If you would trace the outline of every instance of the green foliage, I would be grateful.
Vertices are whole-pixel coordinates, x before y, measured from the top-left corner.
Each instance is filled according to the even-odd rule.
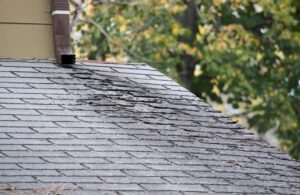
[[[108,59],[140,61],[146,62],[174,78],[200,97],[220,103],[227,103],[242,111],[241,116],[247,119],[250,127],[254,128],[260,133],[264,133],[272,129],[281,142],[282,149],[289,152],[294,158],[300,160],[300,65],[300,2],[296,0],[145,0],[133,0],[121,1],[96,1],[88,4],[88,8],[81,14],[81,20],[75,28],[83,35],[75,45],[82,57],[104,60]]]

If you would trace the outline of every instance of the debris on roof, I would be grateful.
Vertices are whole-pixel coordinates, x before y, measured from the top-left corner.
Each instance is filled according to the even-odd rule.
[[[52,61],[26,61],[1,59],[0,65],[0,193],[9,194],[13,192],[24,194],[38,193],[85,194],[202,194],[212,193],[231,194],[300,194],[300,165],[285,154],[270,146],[251,132],[242,128],[166,76],[145,64],[122,64],[87,62],[79,62],[68,69],[55,66]]]

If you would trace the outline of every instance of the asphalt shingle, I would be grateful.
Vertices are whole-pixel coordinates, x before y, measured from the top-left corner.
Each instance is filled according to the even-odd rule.
[[[209,194],[300,194],[300,165],[289,157],[261,140],[251,132],[242,128],[176,83],[151,67],[144,64],[124,64],[85,62],[80,62],[68,69],[58,67],[50,61],[29,60],[25,61],[2,59],[0,63],[0,194],[8,194],[12,193],[29,194],[33,192],[60,192],[64,194]]]

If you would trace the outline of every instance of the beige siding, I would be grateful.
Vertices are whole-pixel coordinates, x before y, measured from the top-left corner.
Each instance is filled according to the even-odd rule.
[[[0,22],[19,23],[34,23],[51,24],[50,9],[50,0],[0,0]]]
[[[4,24],[0,24],[0,57],[21,58],[53,58],[54,54],[52,41],[52,25],[29,25],[25,24],[25,25],[20,24],[18,25]]]
[[[0,57],[9,58],[52,58],[54,57],[51,19],[50,8],[50,4],[51,0],[0,0]]]

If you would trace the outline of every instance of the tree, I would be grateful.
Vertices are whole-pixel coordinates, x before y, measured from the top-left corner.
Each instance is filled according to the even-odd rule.
[[[75,46],[82,57],[105,60],[112,57],[119,60],[142,61],[154,66],[175,79],[198,96],[219,103],[225,103],[241,110],[240,116],[246,118],[250,127],[255,129],[262,134],[272,129],[280,140],[282,149],[289,152],[294,158],[300,160],[300,64],[300,13],[300,2],[296,0],[147,0],[95,0],[83,3],[72,1],[77,7],[75,30],[79,38],[74,40]]]

